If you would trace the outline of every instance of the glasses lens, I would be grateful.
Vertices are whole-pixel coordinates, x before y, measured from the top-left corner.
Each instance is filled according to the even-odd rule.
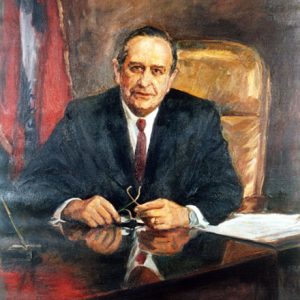
[[[125,209],[120,213],[121,221],[121,223],[129,223],[132,219],[132,215],[130,211],[131,210]]]

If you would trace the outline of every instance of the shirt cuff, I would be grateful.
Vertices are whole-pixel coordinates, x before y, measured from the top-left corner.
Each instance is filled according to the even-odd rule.
[[[194,205],[186,205],[186,207],[190,209],[194,212],[195,212],[195,213],[197,217],[197,221],[195,225],[193,226],[197,227],[206,228],[209,224],[209,223],[205,218],[199,209],[199,208]]]
[[[64,202],[57,208],[52,217],[50,223],[53,225],[55,225],[62,222],[63,223],[66,221],[61,218],[61,216],[62,212],[69,203],[75,200],[79,200],[82,201],[82,199],[80,198],[70,198]]]

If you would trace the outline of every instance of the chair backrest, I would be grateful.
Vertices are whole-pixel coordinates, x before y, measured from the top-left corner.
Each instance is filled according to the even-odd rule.
[[[264,63],[256,51],[245,45],[235,42],[220,40],[205,40],[201,41],[178,41],[178,64],[179,72],[175,81],[173,87],[205,99],[213,100],[218,106],[220,110],[224,136],[228,143],[233,162],[244,188],[244,205],[250,199],[261,199],[265,170],[266,144],[268,118],[270,103],[270,84],[269,73]]]

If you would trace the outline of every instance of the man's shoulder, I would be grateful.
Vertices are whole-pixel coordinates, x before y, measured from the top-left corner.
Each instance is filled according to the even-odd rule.
[[[171,89],[167,96],[166,100],[167,100],[168,104],[172,109],[184,112],[185,111],[196,112],[197,114],[201,112],[206,113],[211,112],[215,112],[218,110],[216,105],[213,101],[206,99],[200,98],[196,96],[190,94],[176,89]]]
[[[85,97],[72,100],[68,105],[66,109],[66,115],[70,115],[74,116],[79,115],[86,115],[97,114],[106,110],[111,106],[113,106],[119,99],[119,87],[114,87],[102,93]]]

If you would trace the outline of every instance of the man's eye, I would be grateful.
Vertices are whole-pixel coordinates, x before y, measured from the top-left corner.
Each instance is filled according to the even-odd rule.
[[[141,66],[132,66],[130,67],[130,71],[132,71],[134,73],[139,73],[143,72],[143,67]]]
[[[164,74],[164,70],[160,68],[153,68],[152,70],[152,74],[156,76],[163,75]]]

